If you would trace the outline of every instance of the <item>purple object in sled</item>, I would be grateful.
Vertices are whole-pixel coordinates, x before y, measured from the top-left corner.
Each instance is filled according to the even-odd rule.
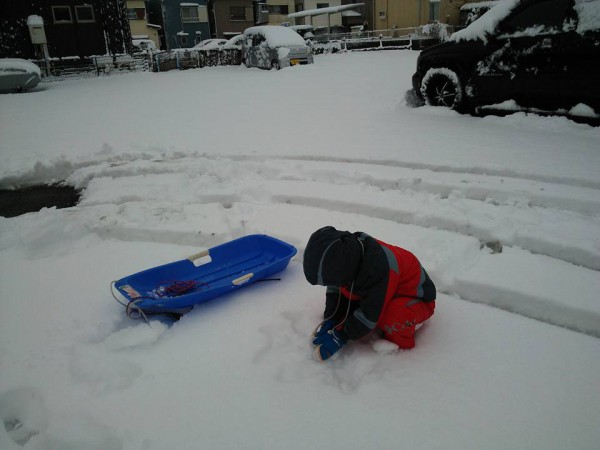
[[[285,269],[291,259],[296,253],[296,248],[291,245],[267,235],[249,235],[214,247],[191,256],[186,259],[155,267],[123,278],[117,281],[113,285],[125,302],[135,304],[135,308],[147,313],[185,312],[195,305],[223,295],[266,278]],[[168,289],[175,286],[186,286],[173,295]]]

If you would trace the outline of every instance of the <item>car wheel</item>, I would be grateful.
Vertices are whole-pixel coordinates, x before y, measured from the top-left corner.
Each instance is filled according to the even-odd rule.
[[[427,105],[434,106],[442,106],[456,109],[460,108],[463,103],[463,87],[459,77],[456,72],[446,68],[432,68],[427,71],[421,82],[421,93]]]
[[[271,63],[271,69],[278,70],[280,70],[280,64],[278,60],[273,60]]]

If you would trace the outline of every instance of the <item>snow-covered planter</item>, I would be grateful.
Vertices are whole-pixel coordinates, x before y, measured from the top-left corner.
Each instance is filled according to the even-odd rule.
[[[442,40],[442,41],[447,39],[449,35],[448,30],[448,25],[436,21],[432,23],[427,24],[421,27],[420,33],[422,37],[429,38],[433,38]]]

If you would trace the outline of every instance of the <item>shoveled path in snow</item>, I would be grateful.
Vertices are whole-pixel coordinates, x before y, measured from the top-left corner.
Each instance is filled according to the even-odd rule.
[[[362,230],[415,251],[435,279],[440,291],[471,301],[484,303],[546,322],[600,337],[600,304],[597,300],[598,274],[600,267],[600,190],[587,186],[572,186],[554,182],[463,172],[396,167],[377,163],[282,159],[193,157],[182,156],[177,158],[90,165],[73,172],[68,181],[86,189],[80,209],[90,228],[100,235],[122,239],[213,246],[234,236],[257,232],[277,235],[292,241],[301,251],[305,243],[286,231],[302,227],[304,238],[321,225],[330,224],[343,229]]]

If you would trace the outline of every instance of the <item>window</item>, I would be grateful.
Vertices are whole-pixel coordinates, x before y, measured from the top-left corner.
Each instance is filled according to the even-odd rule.
[[[52,6],[52,10],[54,22],[58,24],[65,23],[73,23],[72,15],[71,14],[71,10],[69,6]]]
[[[188,42],[188,39],[186,35],[179,35],[180,45],[185,46],[187,46]]]
[[[181,12],[182,22],[185,23],[195,23],[199,22],[199,18],[198,7],[196,6],[182,6],[181,8]]]
[[[440,1],[438,0],[430,0],[429,7],[429,22],[434,22],[439,20],[440,8]]]
[[[233,21],[245,21],[246,19],[246,8],[242,6],[234,6],[230,7],[230,20]]]
[[[76,5],[75,10],[77,21],[81,23],[91,23],[95,22],[93,7],[90,5]]]
[[[129,20],[144,20],[145,18],[146,13],[145,8],[128,8],[128,16]]]
[[[295,11],[298,12],[304,11],[304,7],[303,3],[296,3],[295,6]]]
[[[317,3],[316,6],[317,9],[325,8],[329,7],[329,3]]]
[[[268,8],[269,14],[286,15],[288,15],[288,11],[289,9],[288,5],[268,5]]]
[[[514,33],[523,31],[536,26],[543,26],[546,30],[555,29],[562,29],[569,8],[569,4],[568,0],[548,0],[548,1],[536,3],[518,12],[515,16],[506,21],[500,28],[501,32],[506,33]]]

